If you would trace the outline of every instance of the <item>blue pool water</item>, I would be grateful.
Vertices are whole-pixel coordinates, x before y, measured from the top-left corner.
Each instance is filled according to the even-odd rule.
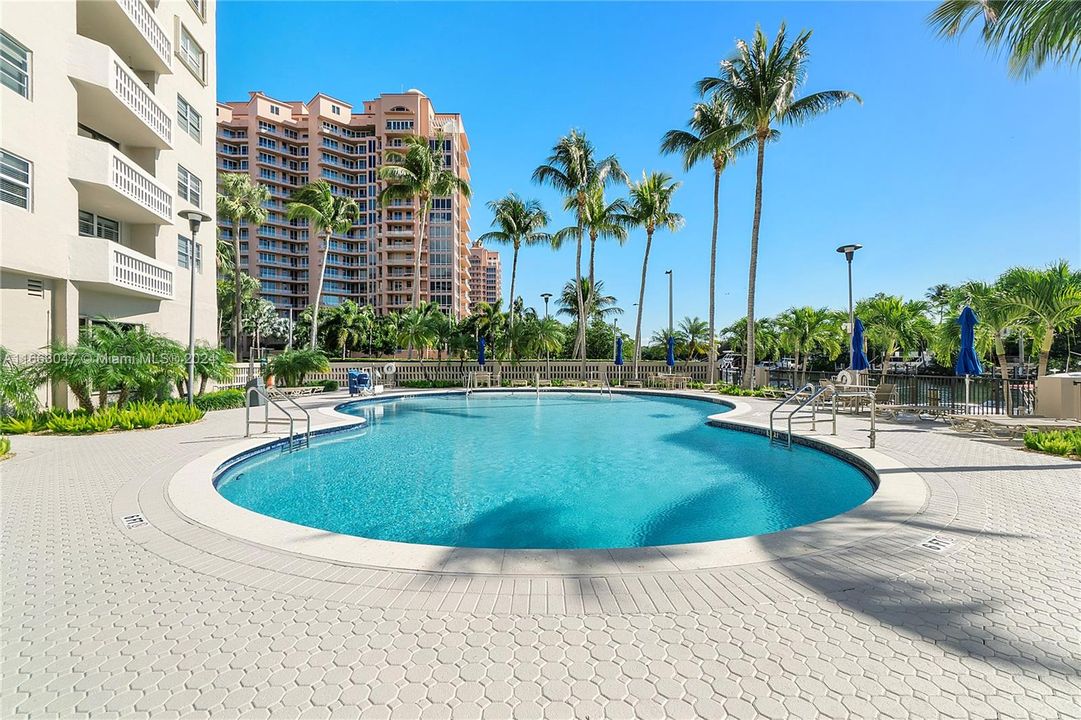
[[[798,445],[789,450],[771,446],[763,436],[705,425],[706,416],[726,410],[722,405],[672,397],[545,392],[439,395],[354,403],[341,410],[369,419],[368,428],[313,438],[310,450],[291,453],[272,450],[229,467],[218,480],[218,491],[230,501],[253,511],[306,526],[368,538],[433,545],[490,548],[614,548],[697,542],[768,533],[834,516],[865,502],[874,489],[862,471],[830,455]]]

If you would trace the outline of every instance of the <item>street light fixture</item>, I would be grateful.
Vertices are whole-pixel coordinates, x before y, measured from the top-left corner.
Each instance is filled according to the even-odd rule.
[[[552,296],[552,293],[547,292],[540,294],[545,304],[545,320],[549,320],[549,301]],[[550,360],[550,351],[546,346],[546,370],[547,380],[551,383]]]
[[[848,322],[850,359],[849,366],[852,366],[853,350],[852,345],[854,330],[854,315],[853,296],[852,273],[852,264],[854,253],[863,247],[859,244],[848,244],[837,247],[836,252],[844,254],[847,262],[848,272],[848,298],[849,318]]]
[[[190,274],[189,299],[189,331],[188,354],[187,403],[190,407],[193,403],[194,370],[195,360],[195,290],[197,234],[202,223],[211,221],[212,217],[197,210],[185,210],[178,213],[181,218],[188,221],[191,237],[188,257]]]
[[[674,336],[673,307],[673,281],[674,277],[673,270],[669,269],[664,272],[668,275],[669,281],[669,318],[668,341],[669,343]],[[670,367],[668,372],[672,373],[674,369]]]

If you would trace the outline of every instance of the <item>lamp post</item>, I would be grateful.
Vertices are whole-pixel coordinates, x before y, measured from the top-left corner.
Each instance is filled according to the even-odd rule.
[[[545,320],[549,320],[549,303],[552,293],[545,292],[541,294],[541,296],[545,304]],[[550,351],[546,345],[546,370],[547,380],[551,383],[550,362]]]
[[[849,313],[848,328],[849,332],[850,368],[852,364],[853,352],[852,344],[854,331],[854,315],[853,296],[852,273],[852,264],[854,253],[863,247],[859,244],[849,244],[837,247],[836,252],[844,254],[847,262],[848,274],[848,305]]]
[[[669,314],[668,341],[670,342],[674,335],[673,308],[673,280],[674,276],[673,271],[670,269],[665,272],[669,279]],[[670,367],[668,372],[672,373],[674,369]]]
[[[190,407],[193,403],[193,397],[195,354],[195,287],[196,265],[196,240],[198,231],[202,222],[208,222],[213,219],[208,215],[197,210],[184,210],[177,214],[183,219],[188,220],[191,237],[188,257],[190,274],[189,299],[189,325],[187,395],[187,403]]]

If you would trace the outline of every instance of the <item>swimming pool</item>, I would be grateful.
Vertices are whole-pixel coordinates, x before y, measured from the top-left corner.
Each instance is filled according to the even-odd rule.
[[[637,394],[551,392],[425,395],[349,403],[338,410],[369,419],[366,427],[313,438],[309,450],[287,453],[274,448],[227,466],[215,480],[220,495],[243,508],[301,525],[356,536],[409,543],[480,548],[621,548],[701,542],[769,533],[827,518],[862,504],[875,490],[864,472],[834,456],[803,446],[771,447],[764,436],[706,425],[706,417],[727,407],[695,399]]]

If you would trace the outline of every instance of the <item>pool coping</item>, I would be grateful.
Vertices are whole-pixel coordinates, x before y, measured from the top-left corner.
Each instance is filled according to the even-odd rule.
[[[219,494],[213,484],[222,467],[285,442],[281,435],[248,439],[211,451],[184,466],[167,481],[166,498],[173,510],[189,521],[244,542],[334,564],[410,572],[534,577],[539,575],[572,577],[636,573],[666,573],[725,568],[827,553],[859,545],[899,527],[926,506],[930,493],[924,479],[898,461],[876,450],[851,447],[831,437],[793,435],[793,441],[834,455],[849,462],[877,480],[877,490],[865,503],[837,516],[770,534],[689,544],[597,550],[536,550],[459,548],[395,542],[338,534],[269,517],[231,503]],[[761,424],[733,420],[752,408],[737,400],[676,391],[624,389],[619,393],[677,397],[727,405],[732,410],[707,416],[704,421],[715,426],[761,434],[765,431]],[[317,409],[332,420],[312,430],[315,435],[354,429],[365,424],[364,420],[335,410],[353,399]],[[437,393],[411,391],[384,393],[378,399]],[[549,391],[597,393],[595,389],[553,388]],[[490,388],[472,392],[520,392],[524,389]],[[466,391],[447,390],[438,394],[460,394]]]

